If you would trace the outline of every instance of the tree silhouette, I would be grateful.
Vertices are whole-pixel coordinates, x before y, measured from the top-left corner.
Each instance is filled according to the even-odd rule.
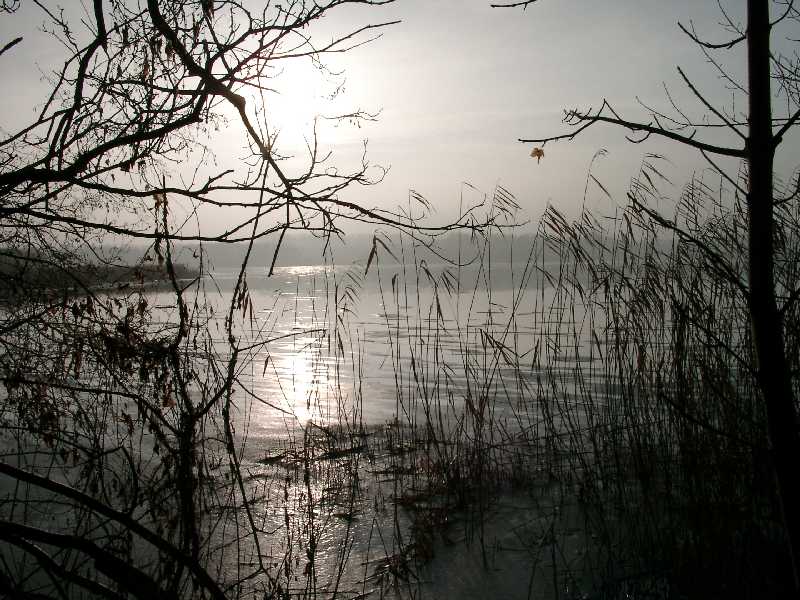
[[[92,15],[82,14],[77,5],[61,10],[36,3],[45,30],[60,46],[64,62],[46,77],[47,91],[32,120],[0,133],[0,372],[5,392],[0,402],[0,592],[13,597],[188,597],[229,598],[258,590],[268,597],[282,595],[296,565],[273,566],[261,545],[265,532],[255,517],[240,467],[233,393],[249,393],[238,378],[241,364],[271,340],[263,330],[248,336],[254,319],[245,270],[256,240],[276,236],[272,267],[288,230],[304,230],[320,236],[339,235],[342,219],[421,230],[418,218],[352,203],[340,195],[348,186],[376,184],[384,171],[372,171],[365,157],[353,170],[337,169],[312,130],[303,156],[288,155],[269,103],[278,72],[304,60],[324,72],[327,55],[345,52],[374,39],[389,22],[371,23],[323,36],[314,27],[323,17],[340,8],[389,4],[393,0],[329,0],[250,3],[231,0],[94,0]],[[204,300],[204,242],[242,243],[242,259],[230,301],[222,315]],[[225,168],[216,166],[220,156],[214,130],[239,134],[244,155]],[[0,60],[11,61],[26,47],[26,31],[1,45]],[[14,17],[31,5],[3,0],[0,11],[6,27],[22,26]],[[176,243],[192,243],[197,260],[189,269],[177,265]],[[430,233],[481,225],[473,211],[460,221],[430,228]],[[158,279],[171,307],[153,307],[151,279]],[[327,117],[354,122],[374,117],[361,110]],[[251,566],[244,570],[239,552],[246,543],[254,548]],[[229,480],[211,474],[227,467]]]
[[[800,454],[800,432],[798,428],[797,383],[786,353],[784,321],[800,298],[800,290],[795,289],[779,295],[775,280],[775,247],[778,240],[774,211],[777,204],[797,201],[800,183],[798,178],[793,192],[782,198],[776,198],[773,168],[775,155],[786,135],[800,120],[800,96],[797,84],[800,67],[796,54],[787,56],[777,51],[773,40],[775,28],[796,26],[800,20],[800,13],[793,0],[747,0],[746,25],[741,26],[720,6],[729,40],[710,42],[696,32],[694,26],[678,25],[717,70],[728,86],[748,99],[747,113],[743,115],[716,107],[678,67],[680,77],[710,118],[698,121],[691,118],[669,97],[673,110],[670,114],[645,106],[650,114],[649,121],[630,120],[619,114],[605,99],[598,110],[565,109],[564,120],[571,130],[559,135],[519,140],[540,145],[561,140],[570,140],[597,124],[610,124],[631,131],[630,141],[640,143],[652,136],[664,138],[694,149],[717,171],[746,196],[748,232],[748,281],[740,283],[748,302],[756,361],[756,377],[765,405],[771,450],[786,531],[791,550],[796,588],[800,571],[800,485],[796,467]],[[746,44],[747,82],[741,85],[725,69],[715,53],[727,51]],[[746,165],[746,190],[715,161],[721,156],[741,159]],[[711,141],[719,128],[731,131],[741,144],[729,147]],[[687,237],[676,224],[649,207],[640,207],[661,225]],[[712,262],[725,267],[729,261],[698,243],[698,251],[709,254]],[[536,0],[491,5],[497,7],[527,6]],[[773,100],[775,93],[779,94],[782,114],[774,113]],[[729,275],[738,283],[739,273],[728,268]]]

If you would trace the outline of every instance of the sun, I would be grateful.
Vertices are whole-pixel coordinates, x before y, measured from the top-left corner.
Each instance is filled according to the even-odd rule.
[[[272,77],[265,81],[265,85],[272,90],[264,98],[265,120],[270,130],[270,135],[278,135],[279,140],[289,137],[293,143],[313,135],[314,120],[330,114],[333,102],[332,98],[337,84],[327,79],[323,73],[309,61],[291,60]]]

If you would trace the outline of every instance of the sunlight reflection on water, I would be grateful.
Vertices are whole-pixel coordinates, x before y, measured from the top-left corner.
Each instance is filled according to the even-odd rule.
[[[235,336],[240,346],[254,349],[239,355],[238,383],[245,389],[240,396],[252,402],[239,404],[242,427],[256,447],[299,434],[311,424],[325,428],[342,422],[349,427],[377,427],[393,421],[399,411],[411,417],[419,411],[437,410],[472,394],[501,399],[493,416],[515,419],[516,402],[536,380],[534,370],[516,371],[509,361],[514,353],[530,362],[548,343],[558,345],[559,331],[568,325],[543,320],[540,311],[554,300],[550,291],[532,285],[521,294],[494,271],[490,291],[478,288],[485,284],[477,272],[464,274],[465,285],[459,290],[436,289],[414,281],[415,272],[409,271],[410,288],[396,283],[399,268],[375,268],[365,277],[363,265],[277,267],[272,277],[255,268],[247,272],[247,293],[252,311],[235,311]],[[221,362],[229,356],[224,319],[238,272],[220,270],[207,278],[205,285],[212,316],[209,328]],[[586,352],[589,328],[585,327],[579,345],[554,359],[563,361],[566,370]],[[151,305],[164,305],[164,322],[175,317],[169,292],[156,292]],[[577,313],[569,318],[579,321]]]
[[[325,385],[317,377],[316,381],[308,351],[302,349],[294,354],[288,354],[283,357],[283,369],[290,379],[290,384],[286,390],[286,398],[289,409],[294,415],[300,425],[305,426],[312,421],[319,421],[320,417],[318,409],[313,400],[315,385]]]
[[[405,429],[393,425],[433,423],[444,439],[462,423],[465,414],[478,414],[509,435],[520,425],[539,425],[535,392],[539,373],[533,368],[540,348],[560,347],[562,330],[580,322],[581,314],[545,321],[541,308],[554,301],[551,293],[533,286],[521,293],[507,286],[491,286],[484,298],[477,284],[449,293],[429,287],[406,288],[395,280],[396,268],[364,275],[364,267],[301,266],[276,269],[274,277],[265,278],[263,271],[248,273],[248,296],[253,312],[236,314],[236,341],[253,352],[240,356],[238,383],[248,392],[235,396],[249,401],[237,403],[237,434],[248,440],[241,459],[255,503],[265,530],[281,533],[269,538],[270,552],[294,564],[298,597],[312,579],[315,589],[332,590],[333,597],[365,597],[373,586],[379,591],[402,555],[394,537],[399,530],[406,536],[414,523],[411,510],[388,511],[403,475],[415,483],[426,463],[405,457],[409,446],[395,443]],[[508,550],[492,566],[493,577],[485,576],[485,556],[468,548],[439,548],[426,573],[433,597],[481,597],[475,590],[510,598],[530,576],[527,549],[519,540],[539,537],[531,506],[514,498],[511,508],[490,516],[482,532]],[[578,330],[578,343],[563,352],[565,388],[571,386],[570,366],[587,347],[588,328]],[[235,279],[224,273],[214,275],[219,284],[214,315],[223,315]],[[218,335],[221,360],[229,356],[225,335]],[[315,548],[313,572],[307,565],[310,547]],[[297,545],[308,539],[306,550]]]
[[[511,347],[524,356],[533,346],[539,324],[529,324],[538,289],[527,291],[515,319],[509,323],[508,308],[521,299],[506,285],[497,285],[486,299],[470,285],[457,294],[441,292],[440,305],[434,301],[434,288],[421,286],[410,291],[394,284],[397,268],[380,272],[380,284],[377,271],[364,278],[364,267],[312,265],[275,268],[274,276],[267,278],[261,270],[247,273],[248,294],[255,314],[242,317],[236,333],[242,344],[271,340],[251,356],[241,356],[242,373],[241,382],[255,401],[247,416],[249,435],[267,442],[278,437],[292,437],[310,425],[325,427],[342,422],[351,426],[380,426],[396,418],[398,396],[402,401],[423,387],[435,392],[402,408],[412,413],[449,402],[449,394],[469,394],[466,380],[483,371],[487,377],[484,395],[515,393],[511,390],[495,390],[497,373],[508,369],[501,350]],[[228,272],[214,273],[220,294],[212,301],[225,303],[235,280]],[[398,376],[403,389],[398,391]],[[541,295],[538,302],[549,301]]]

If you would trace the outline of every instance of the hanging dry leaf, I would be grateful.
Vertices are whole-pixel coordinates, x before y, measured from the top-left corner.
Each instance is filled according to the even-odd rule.
[[[133,420],[131,416],[127,413],[123,413],[121,417],[119,417],[118,421],[126,425],[129,435],[132,435],[134,428]]]
[[[81,374],[82,360],[83,355],[82,340],[79,340],[74,351],[73,361],[73,365],[74,375],[75,379],[79,379]]]
[[[537,158],[537,164],[539,163],[542,157],[544,157],[544,153],[543,149],[535,146],[531,152],[530,156],[533,157]]]

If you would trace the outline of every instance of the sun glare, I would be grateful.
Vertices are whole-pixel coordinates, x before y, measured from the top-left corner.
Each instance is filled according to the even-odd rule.
[[[329,82],[317,68],[307,62],[290,61],[277,76],[266,81],[266,85],[275,91],[268,94],[265,98],[266,121],[272,134],[278,133],[278,140],[297,142],[312,136],[312,129],[315,118],[329,114],[331,107],[330,97],[335,89],[335,83]]]
[[[315,420],[315,413],[313,409],[315,380],[314,382],[313,366],[307,351],[302,350],[293,354],[287,354],[285,358],[284,370],[287,378],[287,384],[284,388],[286,401],[289,405],[289,410],[293,413],[299,424],[304,426],[309,422]]]

